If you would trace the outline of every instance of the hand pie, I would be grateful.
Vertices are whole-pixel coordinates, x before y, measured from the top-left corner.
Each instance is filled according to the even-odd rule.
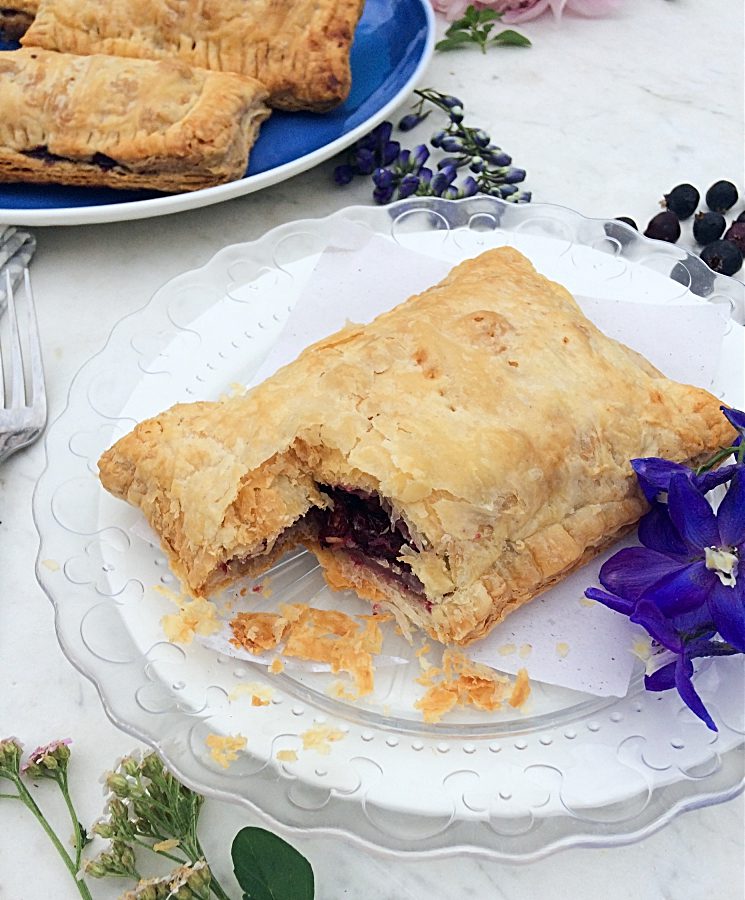
[[[100,185],[116,188],[148,188],[163,191],[186,191],[212,186],[244,176],[249,152],[262,122],[271,112],[264,103],[266,91],[258,81],[234,74],[193,69],[177,61],[134,60],[100,55],[83,57],[34,49],[0,53],[0,181]]]
[[[287,110],[325,111],[346,100],[351,82],[349,56],[355,29],[365,0],[169,0],[44,0],[40,0],[38,15],[22,40],[23,45],[81,54],[101,53],[140,58],[174,57],[190,65],[213,70],[236,72],[259,79],[268,87],[271,106]]]
[[[566,576],[631,528],[647,508],[628,460],[655,454],[679,461],[697,460],[732,438],[731,428],[719,412],[719,401],[705,391],[670,381],[634,351],[606,337],[584,316],[567,290],[539,275],[521,253],[504,247],[459,264],[442,282],[364,326],[351,325],[318,343],[245,395],[221,401],[180,405],[139,425],[101,457],[100,476],[106,489],[140,507],[161,537],[174,570],[192,594],[204,595],[244,573],[261,573],[287,548],[302,542],[316,553],[332,588],[351,588],[361,596],[392,609],[401,623],[412,622],[440,642],[465,644],[481,636],[513,610]]]
[[[10,41],[19,39],[31,24],[38,8],[39,0],[6,0],[7,5],[0,7],[0,38]]]

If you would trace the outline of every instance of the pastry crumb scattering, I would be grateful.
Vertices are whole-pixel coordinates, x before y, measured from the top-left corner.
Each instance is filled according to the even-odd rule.
[[[329,664],[333,673],[345,672],[354,680],[355,692],[344,691],[335,695],[347,699],[355,699],[372,693],[374,686],[373,656],[381,651],[383,637],[378,623],[389,620],[390,616],[365,615],[354,618],[339,611],[313,608],[303,604],[286,604],[281,607],[281,615],[259,612],[240,612],[230,624],[233,631],[232,643],[253,653],[276,648],[281,641],[285,641],[283,652],[285,656]],[[279,671],[276,659],[268,669],[273,672]]]
[[[276,657],[272,661],[268,667],[268,671],[273,674],[278,674],[285,670],[284,664],[280,657]]]
[[[532,645],[529,643],[523,643],[519,649],[518,654],[521,659],[526,659],[532,652]]]
[[[262,651],[276,648],[284,638],[289,622],[283,615],[261,612],[241,612],[229,623],[234,634],[231,643],[252,653],[258,653]]]
[[[519,669],[514,683],[512,692],[508,700],[509,705],[515,708],[521,708],[527,699],[531,691],[527,669],[523,668]]]
[[[328,755],[331,750],[331,743],[341,740],[345,737],[343,732],[325,725],[317,725],[300,734],[303,744],[303,748],[307,750],[311,749],[323,755]]]
[[[167,852],[179,846],[180,842],[178,839],[172,838],[156,842],[158,843],[153,844],[152,849],[157,852]]]
[[[565,658],[569,654],[570,650],[569,644],[565,642],[558,642],[556,645],[556,652],[560,658]]]
[[[421,711],[426,722],[435,723],[456,706],[472,706],[489,712],[499,708],[504,700],[514,707],[522,706],[530,691],[527,670],[521,669],[513,686],[508,677],[484,665],[474,662],[464,655],[450,650],[444,650],[442,669],[434,668],[423,675],[417,682],[430,685],[424,695],[414,705]],[[441,681],[433,681],[441,675]]]
[[[231,702],[235,701],[242,697],[249,697],[252,706],[268,706],[274,694],[274,690],[269,685],[253,682],[238,685],[230,691],[228,698]]]
[[[221,624],[217,616],[217,609],[214,604],[204,598],[188,599],[179,597],[179,612],[174,614],[168,614],[162,617],[161,625],[169,641],[182,644],[190,644],[196,634],[206,636],[216,633],[220,630]]]
[[[286,749],[280,750],[276,753],[276,760],[284,762],[293,762],[298,760],[298,755],[296,751],[291,749]]]
[[[228,768],[230,764],[236,760],[240,751],[244,749],[247,743],[247,739],[242,734],[230,735],[209,734],[205,740],[206,745],[209,749],[211,758],[223,768]]]

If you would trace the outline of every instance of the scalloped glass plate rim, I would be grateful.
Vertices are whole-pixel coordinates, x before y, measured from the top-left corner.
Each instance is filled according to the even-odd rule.
[[[50,428],[46,443],[47,464],[34,492],[33,514],[41,540],[37,560],[37,578],[54,605],[56,630],[63,650],[75,667],[95,684],[108,716],[118,727],[158,749],[187,784],[206,794],[247,804],[272,823],[291,832],[307,833],[307,827],[287,823],[265,811],[255,802],[247,797],[231,794],[219,786],[204,784],[176,760],[164,745],[163,735],[152,732],[130,721],[122,721],[108,695],[106,686],[91,669],[91,660],[80,659],[66,637],[65,612],[48,581],[49,573],[43,569],[44,537],[39,514],[40,497],[51,466],[49,448],[52,436],[70,408],[75,390],[83,378],[87,367],[106,352],[117,329],[149,307],[168,285],[164,285],[147,304],[119,321],[115,326],[102,350],[82,365],[72,381],[65,408]],[[726,800],[743,790],[743,782],[741,778],[739,782],[715,791],[698,793],[694,796],[679,798],[653,820],[638,828],[607,834],[593,834],[592,830],[574,831],[522,856],[514,851],[504,854],[497,848],[455,843],[444,848],[398,851],[408,856],[423,856],[471,853],[508,860],[537,859],[559,848],[583,845],[604,845],[630,842],[650,833],[672,819],[676,813],[697,806]],[[403,201],[386,208],[356,207],[341,210],[325,218],[391,220],[396,213],[426,209],[448,210],[455,221],[452,226],[457,228],[460,210],[480,213],[491,208],[498,209],[509,206],[489,198],[473,198],[469,201]],[[605,220],[590,220],[570,210],[545,204],[525,208],[525,217],[556,214],[576,218],[577,222],[602,224]],[[395,852],[359,835],[326,824],[317,826],[318,832],[343,835],[371,849]],[[272,230],[249,245],[256,247],[318,220],[310,219],[286,224]],[[202,267],[183,273],[167,284],[186,279],[219,264],[232,247],[225,247]],[[670,254],[670,259],[681,259],[680,248],[659,248],[656,243],[639,236],[633,236],[633,240]],[[733,286],[735,293],[733,304],[738,307],[738,288]],[[732,758],[737,748],[727,754]]]

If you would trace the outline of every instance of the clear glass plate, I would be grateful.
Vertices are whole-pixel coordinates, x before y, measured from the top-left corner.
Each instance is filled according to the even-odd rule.
[[[434,13],[428,0],[367,0],[351,49],[352,88],[348,99],[337,108],[323,115],[307,112],[275,112],[263,126],[250,156],[249,167],[244,177],[230,183],[196,191],[166,195],[153,191],[132,191],[61,185],[0,184],[0,220],[25,225],[73,225],[131,220],[198,208],[244,195],[277,183],[317,165],[350,145],[384,119],[403,102],[417,84],[431,59],[435,36]],[[0,52],[13,46],[0,43]]]
[[[608,700],[536,683],[527,710],[491,713],[457,710],[437,725],[426,725],[413,707],[420,665],[413,649],[390,630],[377,668],[375,695],[353,703],[329,696],[331,674],[288,661],[284,673],[270,676],[264,664],[215,652],[206,642],[178,645],[167,642],[159,620],[172,611],[178,587],[138,511],[104,493],[96,477],[97,456],[136,422],[178,401],[217,397],[248,381],[273,343],[329,238],[347,221],[416,250],[456,262],[489,247],[508,243],[526,252],[540,269],[575,291],[606,299],[625,298],[719,303],[730,324],[712,389],[733,404],[742,403],[743,285],[714,273],[683,249],[644,238],[619,223],[590,220],[563,208],[546,205],[516,206],[482,196],[461,201],[416,199],[381,208],[351,207],[325,219],[300,221],[274,229],[258,241],[226,247],[202,268],[182,274],[161,288],[146,307],[117,323],[104,349],[82,367],[73,382],[67,407],[47,435],[48,463],[34,495],[34,515],[41,541],[36,574],[54,604],[59,641],[70,660],[96,684],[109,717],[121,728],[157,748],[181,779],[206,794],[247,803],[284,827],[333,833],[397,855],[481,853],[508,860],[531,860],[566,846],[619,844],[645,836],[685,809],[728,799],[742,789],[745,724],[743,658],[718,659],[700,673],[697,686],[721,728],[717,735],[705,728],[673,693],[645,694],[637,674],[627,698]],[[217,599],[219,609],[250,603],[263,610],[291,600],[365,613],[370,607],[352,595],[330,595],[310,555],[296,552],[258,582],[238,586]],[[227,769],[214,762],[204,740],[210,734],[245,736],[246,748]],[[327,754],[303,747],[310,731],[329,727],[340,738],[321,747]],[[252,694],[269,699],[267,705],[251,705]],[[295,759],[276,759],[280,750],[294,751]],[[587,566],[587,584],[594,582],[596,567]]]

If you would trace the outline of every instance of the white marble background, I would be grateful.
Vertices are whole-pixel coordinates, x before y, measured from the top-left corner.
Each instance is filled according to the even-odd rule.
[[[625,0],[615,18],[602,20],[567,19],[559,26],[548,17],[522,27],[535,43],[531,50],[493,49],[484,57],[475,49],[436,57],[421,84],[457,94],[465,100],[468,121],[485,127],[528,173],[535,200],[567,205],[589,216],[633,215],[642,226],[656,211],[661,194],[682,180],[704,188],[721,177],[743,183],[743,9],[741,0]],[[324,215],[349,204],[369,202],[368,185],[332,186],[330,162],[271,189],[221,205],[169,217],[113,225],[38,229],[39,250],[32,267],[45,352],[51,419],[62,411],[71,379],[83,361],[99,350],[117,319],[143,305],[166,279],[205,262],[225,244],[253,239],[275,225],[303,217]],[[739,800],[688,813],[642,843],[613,849],[569,850],[531,865],[515,866],[470,858],[429,861],[383,859],[331,838],[308,836],[290,838],[315,867],[318,900],[421,900],[472,898],[606,900],[697,900],[704,897],[743,900],[744,800]],[[52,608],[33,577],[37,539],[31,515],[31,493],[45,461],[41,442],[0,467],[0,735],[16,734],[29,748],[62,735],[75,738],[71,782],[83,822],[91,823],[103,809],[98,775],[136,743],[107,721],[94,687],[66,661],[55,639]],[[44,835],[21,806],[0,799],[0,900],[71,900],[78,895]],[[217,872],[230,884],[228,843],[241,825],[262,823],[246,809],[208,800],[201,820],[204,842]],[[38,794],[64,830],[64,812],[48,784]],[[93,883],[94,897],[109,900],[123,888],[115,882]]]

